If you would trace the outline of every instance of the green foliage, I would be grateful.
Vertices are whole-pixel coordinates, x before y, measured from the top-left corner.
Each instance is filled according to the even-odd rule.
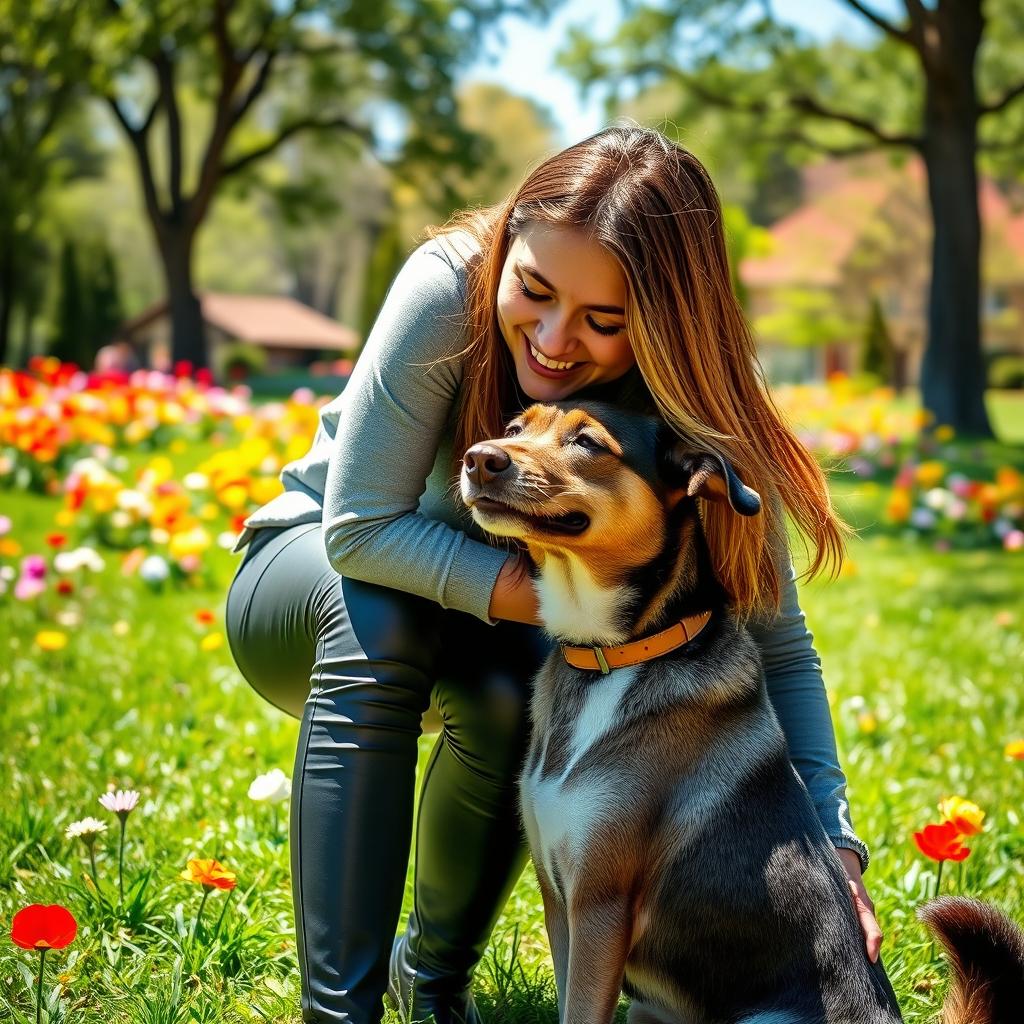
[[[40,269],[57,260],[49,247],[41,243],[48,205],[61,186],[79,176],[98,173],[97,144],[87,136],[84,120],[73,117],[81,111],[88,60],[84,48],[88,21],[86,5],[56,0],[0,0],[0,145],[0,364],[8,361],[10,329],[16,308],[27,318],[26,335],[41,303]]]
[[[228,381],[243,380],[248,376],[263,373],[267,364],[267,354],[265,349],[245,342],[237,341],[220,345],[217,350],[213,370],[218,380]]]
[[[56,303],[55,330],[50,346],[50,354],[85,369],[91,369],[98,349],[108,343],[123,319],[119,298],[119,289],[113,255],[106,245],[98,242],[84,246],[66,239],[61,252],[59,286]]]
[[[1024,389],[1024,356],[1006,354],[996,357],[989,366],[988,377],[990,387],[1002,389]]]
[[[365,340],[371,329],[379,311],[391,282],[406,256],[405,248],[402,243],[397,218],[393,217],[381,227],[374,244],[368,266],[363,291],[363,297],[359,327],[361,336]]]
[[[733,289],[741,304],[746,307],[748,299],[747,289],[738,272],[741,262],[748,257],[757,257],[767,255],[771,247],[771,236],[767,231],[754,225],[742,207],[732,204],[724,204],[723,209],[726,241]]]
[[[862,372],[876,376],[882,383],[891,383],[894,371],[894,350],[880,301],[877,296],[873,295],[871,301],[860,357],[860,368]]]
[[[855,320],[841,308],[833,292],[823,289],[801,288],[780,289],[777,300],[777,308],[756,318],[754,328],[759,337],[769,341],[801,347],[811,347],[851,341],[857,334],[858,326]]]

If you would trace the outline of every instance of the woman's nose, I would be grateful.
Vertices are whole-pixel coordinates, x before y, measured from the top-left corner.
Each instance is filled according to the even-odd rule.
[[[566,318],[556,315],[541,318],[537,326],[535,345],[546,357],[553,359],[560,359],[575,347],[575,339],[571,323]]]

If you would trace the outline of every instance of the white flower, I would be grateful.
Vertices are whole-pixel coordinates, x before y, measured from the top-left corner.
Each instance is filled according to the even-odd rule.
[[[118,508],[124,511],[137,513],[140,518],[147,518],[152,512],[152,503],[146,495],[136,490],[125,488],[117,493],[116,501]]]
[[[120,637],[127,636],[130,631],[130,624],[124,620],[118,620],[112,624],[112,631],[115,636]]]
[[[140,797],[140,792],[132,790],[118,790],[114,792],[108,792],[99,797],[99,802],[107,809],[124,817],[134,809]]]
[[[84,546],[72,550],[60,552],[54,557],[54,567],[58,573],[72,573],[80,569],[88,569],[94,572],[102,571],[106,563],[94,549]]]
[[[147,557],[141,564],[138,571],[140,576],[147,582],[152,583],[162,582],[169,577],[170,571],[166,560],[159,555],[154,554]]]
[[[107,829],[107,824],[91,816],[87,816],[79,821],[73,822],[66,827],[65,832],[66,837],[70,839],[81,838],[88,842]]]
[[[182,483],[185,488],[189,490],[198,491],[206,490],[209,486],[209,479],[207,475],[199,472],[190,472],[184,476]]]
[[[290,781],[280,768],[274,768],[270,772],[257,776],[249,786],[248,795],[251,799],[260,802],[277,803],[288,798],[291,791]]]
[[[942,488],[937,488],[929,489],[924,496],[924,502],[929,508],[940,511],[946,506],[949,500],[953,495]]]

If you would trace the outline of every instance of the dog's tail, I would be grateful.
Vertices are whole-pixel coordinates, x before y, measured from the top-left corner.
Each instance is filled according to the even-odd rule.
[[[953,973],[951,985],[943,1006],[942,1024],[1010,1024],[1024,1019],[1024,931],[1000,911],[982,902],[964,897],[942,897],[932,900],[917,910],[918,916],[927,925],[946,948]]]

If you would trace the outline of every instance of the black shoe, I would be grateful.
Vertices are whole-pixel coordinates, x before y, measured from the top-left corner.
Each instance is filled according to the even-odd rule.
[[[450,979],[428,977],[423,970],[412,968],[406,935],[395,938],[389,964],[388,997],[404,1024],[418,1024],[423,1021],[433,1021],[437,1024],[483,1024],[472,997],[471,985],[452,992]]]

